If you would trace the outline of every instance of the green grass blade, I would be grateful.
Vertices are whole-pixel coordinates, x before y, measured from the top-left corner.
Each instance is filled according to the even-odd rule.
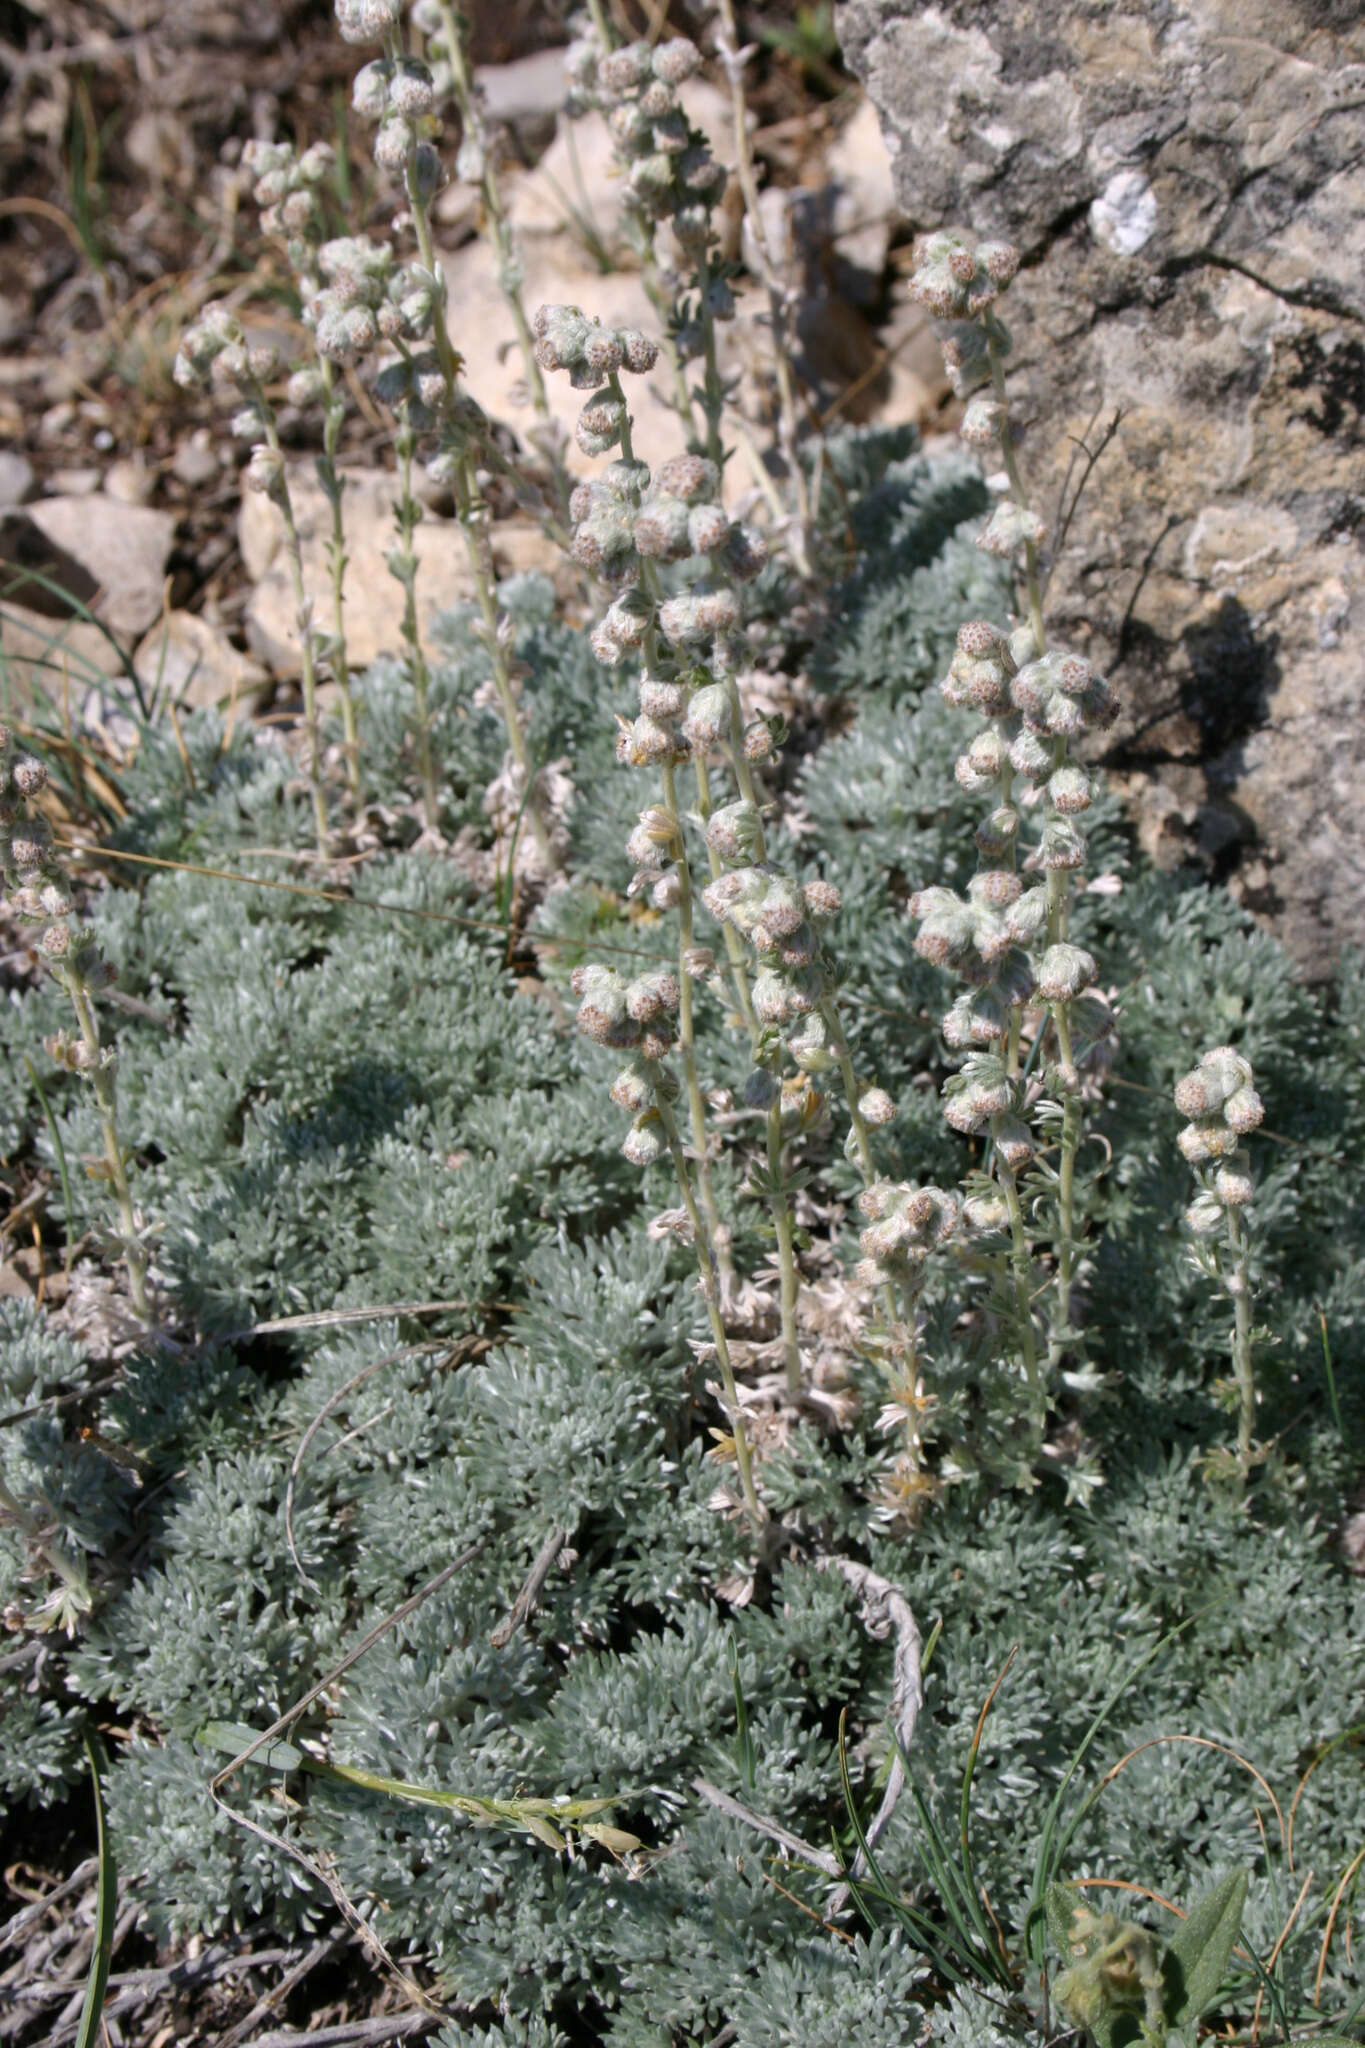
[[[97,2048],[111,1962],[118,1887],[115,1853],[107,1832],[100,1780],[100,1763],[94,1740],[87,1734],[85,1747],[90,1766],[94,1796],[97,1831],[98,1883],[94,1943],[85,1995],[74,2048]]]
[[[726,1644],[735,1703],[737,1761],[742,1783],[751,1794],[756,1785],[756,1749],[740,1679],[738,1652],[732,1639]]]
[[[1003,1666],[984,1702],[975,1727],[964,1772],[959,1807],[959,1835],[964,1895],[969,1903],[974,1924],[990,1951],[999,1938],[998,1932],[990,1927],[981,1904],[981,1888],[976,1871],[970,1841],[970,1812],[971,1790],[988,1715],[1016,1655],[1018,1645],[1013,1645]]]
[[[1333,1363],[1326,1314],[1320,1311],[1321,1338],[1325,1371],[1331,1407],[1336,1426],[1344,1448],[1348,1448],[1348,1439],[1341,1412]]]

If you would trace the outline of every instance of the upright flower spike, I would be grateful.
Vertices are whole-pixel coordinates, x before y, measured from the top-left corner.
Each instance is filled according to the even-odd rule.
[[[724,460],[721,421],[727,394],[717,361],[715,324],[734,318],[733,268],[723,256],[715,213],[726,187],[726,173],[682,108],[677,89],[701,67],[700,50],[683,35],[664,39],[652,46],[644,39],[613,48],[605,18],[601,18],[569,48],[570,115],[596,107],[606,119],[622,187],[622,220],[625,237],[640,263],[642,280],[658,321],[676,409],[689,441],[721,467]],[[660,259],[659,229],[667,224],[691,275],[671,273]],[[694,395],[688,385],[686,365],[697,359],[703,363],[703,382],[697,394],[705,430],[700,438],[695,435]]]
[[[611,1088],[612,1098],[633,1118],[622,1149],[632,1163],[644,1169],[667,1155],[672,1163],[686,1218],[685,1237],[694,1252],[727,1409],[745,1508],[756,1536],[766,1520],[758,1494],[729,1348],[714,1252],[715,1230],[701,1212],[692,1171],[672,1109],[681,1087],[665,1061],[677,1044],[679,1022],[686,1014],[688,980],[661,969],[629,980],[614,969],[592,964],[574,969],[570,984],[579,1001],[578,1029],[593,1042],[629,1055]]]
[[[317,692],[318,648],[311,598],[305,586],[301,539],[294,513],[276,415],[266,387],[280,367],[278,352],[272,345],[251,345],[232,309],[223,301],[206,305],[182,338],[173,369],[174,381],[184,389],[206,388],[215,377],[230,385],[242,401],[233,422],[234,434],[253,443],[244,476],[247,487],[267,497],[280,513],[299,638],[301,681],[308,738],[310,781],[318,855],[325,860],[329,851],[329,824],[323,776],[321,733]]]
[[[632,330],[610,330],[575,306],[546,306],[532,322],[540,361],[582,389],[607,380],[587,402],[580,423],[579,441],[590,453],[620,452],[600,478],[576,488],[571,501],[576,556],[619,591],[591,632],[590,645],[602,665],[614,668],[629,658],[642,660],[638,717],[621,721],[616,751],[622,764],[658,770],[663,802],[644,813],[626,848],[636,868],[631,892],[648,885],[656,906],[677,910],[681,991],[679,1044],[696,1160],[698,1199],[714,1241],[727,1297],[729,1231],[721,1225],[713,1189],[703,1093],[695,1053],[694,994],[702,957],[694,932],[694,883],[676,781],[676,767],[693,758],[704,822],[712,815],[705,752],[742,719],[733,680],[714,680],[701,663],[708,643],[718,648],[739,619],[739,599],[720,577],[754,572],[762,558],[760,541],[736,528],[718,502],[720,471],[717,463],[692,451],[662,463],[654,475],[635,455],[622,374],[644,374],[656,360],[651,341]],[[784,1340],[789,1386],[796,1393],[802,1381],[795,1320],[797,1283],[790,1202],[780,1169],[780,1116],[769,1114],[768,1195],[779,1245]],[[673,598],[662,597],[657,568],[661,560],[696,563],[702,582]],[[754,1029],[742,954],[732,932],[726,936],[741,1011]],[[728,820],[734,844],[761,842],[761,825],[750,793],[746,824],[733,812]],[[708,856],[714,878],[721,853],[708,837]]]
[[[39,760],[18,756],[10,730],[0,726],[0,872],[9,911],[22,922],[41,928],[38,955],[71,1000],[78,1028],[75,1039],[63,1031],[45,1043],[52,1057],[92,1087],[105,1155],[96,1171],[110,1184],[118,1213],[119,1238],[133,1311],[144,1323],[152,1314],[147,1285],[148,1257],[128,1178],[125,1153],[118,1133],[114,1048],[103,1043],[95,998],[115,979],[113,969],[100,957],[94,933],[74,921],[68,882],[54,851],[51,831],[35,804],[47,786],[47,770]]]
[[[859,1195],[858,1210],[868,1221],[859,1238],[862,1260],[854,1275],[863,1285],[897,1292],[907,1337],[888,1363],[888,1403],[880,1419],[883,1430],[903,1430],[902,1442],[886,1480],[884,1502],[893,1514],[913,1526],[935,1487],[924,1462],[924,1421],[935,1405],[922,1377],[918,1337],[919,1302],[930,1258],[953,1240],[960,1228],[963,1214],[957,1197],[938,1188],[875,1181]]]
[[[375,124],[372,159],[386,179],[400,181],[408,208],[395,219],[395,233],[410,228],[416,243],[416,258],[401,262],[394,247],[344,236],[318,250],[318,286],[304,306],[322,354],[339,367],[356,366],[376,355],[375,394],[396,413],[401,488],[398,541],[388,563],[405,592],[405,630],[416,703],[416,752],[428,828],[437,828],[441,766],[434,758],[427,696],[429,672],[417,620],[414,530],[422,515],[411,485],[420,443],[428,480],[452,491],[469,556],[480,619],[477,630],[506,730],[510,759],[503,776],[529,829],[536,870],[546,878],[561,870],[562,857],[545,789],[531,766],[513,672],[510,628],[500,612],[480,467],[483,462],[516,475],[494,446],[485,417],[460,387],[461,362],[447,324],[446,283],[432,237],[431,206],[444,174],[437,146],[440,100],[451,90],[458,32],[451,10],[418,7],[419,29],[441,29],[443,76],[405,46],[402,9],[395,0],[337,0],[337,19],[346,41],[381,44],[380,54],[361,70],[352,103],[361,117]]]
[[[344,385],[337,379],[333,362],[318,345],[314,334],[314,362],[295,366],[285,390],[288,403],[304,412],[321,405],[323,413],[323,451],[316,468],[332,517],[327,549],[331,588],[331,630],[315,637],[317,659],[328,666],[337,688],[343,726],[348,780],[353,803],[359,805],[361,790],[359,737],[346,643],[343,602],[346,555],[343,503],[344,482],[337,460],[346,407]],[[305,303],[318,291],[317,254],[325,239],[325,217],[318,193],[335,156],[329,146],[317,143],[298,156],[291,144],[251,139],[243,149],[243,164],[253,179],[252,195],[260,209],[261,231],[280,240]]]
[[[1047,533],[1027,495],[1018,465],[1004,367],[1011,341],[996,308],[1019,268],[1019,252],[1008,245],[942,232],[921,237],[914,251],[911,291],[939,323],[949,377],[964,406],[961,429],[966,445],[997,455],[1009,486],[977,540],[983,550],[1022,564],[1026,624],[1006,635],[984,621],[965,626],[943,694],[949,703],[978,710],[992,722],[957,761],[957,782],[992,805],[975,834],[984,869],[1042,876],[1002,912],[1011,945],[989,978],[973,938],[994,936],[970,903],[949,909],[937,891],[922,891],[913,904],[927,913],[918,948],[978,985],[955,1003],[943,1027],[954,1047],[1002,1045],[1010,1072],[1022,1072],[1024,1005],[1041,1000],[1047,1007],[1053,1054],[1041,1074],[1061,1107],[1044,1098],[1033,1113],[1057,1130],[1056,1166],[1044,1155],[1036,1170],[1055,1191],[1056,1275],[1049,1314],[1047,1367],[1055,1370],[1073,1342],[1071,1303],[1081,1252],[1076,1223],[1075,1165],[1082,1138],[1081,1079],[1073,1049],[1073,1023],[1101,1024],[1101,1005],[1088,991],[1097,971],[1088,954],[1066,944],[1072,884],[1085,860],[1086,841],[1079,821],[1093,802],[1093,777],[1071,754],[1073,743],[1111,723],[1117,707],[1110,687],[1081,656],[1047,647],[1038,559]],[[1026,1279],[1029,1252],[1017,1190],[1008,1187],[1019,1309],[1034,1295]],[[1046,1415],[1046,1383],[1029,1362],[1036,1348],[1030,1324],[1019,1332],[1039,1430]],[[1036,843],[1025,841],[1029,813],[1042,810]]]
[[[1173,1093],[1177,1109],[1189,1119],[1177,1139],[1182,1154],[1194,1170],[1201,1190],[1185,1213],[1195,1267],[1222,1285],[1233,1306],[1231,1357],[1239,1417],[1235,1461],[1238,1482],[1244,1487],[1255,1459],[1253,1439],[1257,1396],[1254,1381],[1249,1228],[1254,1189],[1249,1157],[1240,1142],[1263,1121],[1264,1110],[1250,1063],[1231,1047],[1219,1046],[1203,1054],[1197,1067],[1179,1081]]]

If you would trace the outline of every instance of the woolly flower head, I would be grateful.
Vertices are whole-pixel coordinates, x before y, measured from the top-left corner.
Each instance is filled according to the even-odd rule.
[[[914,1286],[927,1259],[956,1235],[962,1219],[958,1198],[934,1186],[920,1187],[903,1183],[877,1182],[858,1198],[858,1207],[868,1223],[859,1236],[864,1263],[857,1276],[866,1283],[877,1284],[893,1278]]]
[[[575,306],[542,305],[532,321],[536,358],[544,370],[567,371],[575,389],[596,389],[606,379],[624,370],[639,375],[652,371],[658,358],[658,346],[638,328],[608,328]]]
[[[1010,693],[1014,705],[1035,734],[1071,739],[1089,730],[1100,730],[1113,723],[1118,711],[1117,700],[1107,680],[1096,674],[1084,656],[1054,649],[1022,666],[1011,680]]]
[[[575,968],[570,985],[580,1000],[577,1027],[594,1042],[622,1050],[637,1049],[645,1060],[662,1059],[673,1040],[669,1020],[680,1005],[680,988],[675,976],[663,969],[628,980],[614,969],[593,965]]]
[[[1197,1066],[1177,1083],[1174,1093],[1176,1107],[1190,1120],[1179,1134],[1178,1143],[1183,1156],[1195,1167],[1233,1159],[1241,1138],[1261,1124],[1265,1108],[1255,1088],[1251,1063],[1229,1046],[1220,1046],[1205,1052]],[[1230,1196],[1219,1196],[1229,1206],[1239,1206],[1250,1197],[1239,1192],[1244,1173],[1230,1172],[1227,1183]],[[1220,1172],[1214,1184],[1224,1178]]]
[[[386,32],[399,26],[402,15],[401,0],[335,0],[335,12],[339,31],[344,41],[354,44],[363,44],[381,41]]]
[[[947,230],[921,236],[913,249],[913,266],[909,288],[912,296],[938,320],[969,321],[985,313],[1011,282],[1019,266],[1020,252],[1010,244],[994,241],[983,242],[973,248],[964,236]]]

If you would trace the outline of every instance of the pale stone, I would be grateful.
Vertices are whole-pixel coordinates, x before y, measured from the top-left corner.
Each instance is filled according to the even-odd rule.
[[[103,488],[106,495],[124,504],[141,505],[148,503],[155,489],[155,476],[143,462],[133,459],[123,459],[112,464],[103,479]]]
[[[160,701],[188,707],[224,706],[257,699],[271,687],[265,670],[236,648],[203,617],[181,610],[170,612],[151,629],[134,652],[133,665],[150,699],[154,691]]]
[[[54,495],[73,497],[89,496],[99,489],[101,481],[101,471],[95,466],[73,466],[54,469],[48,477],[48,485]]]
[[[569,89],[563,47],[542,50],[503,64],[476,66],[475,84],[481,89],[485,115],[490,122],[514,125],[541,120],[553,120],[562,108]]]
[[[129,506],[96,494],[89,496],[60,496],[35,501],[27,510],[32,520],[52,544],[63,549],[87,571],[101,591],[91,609],[119,638],[129,643],[146,630],[162,609],[165,567],[174,536],[175,521],[170,514],[144,506]]]
[[[897,212],[892,164],[873,102],[863,96],[852,117],[830,142],[825,155],[826,178],[835,198],[830,233],[838,262],[865,276],[874,290],[879,290],[888,255],[890,235]]]
[[[0,648],[3,652],[4,701],[15,709],[26,708],[45,697],[77,718],[89,689],[122,672],[120,652],[96,625],[75,617],[53,618],[5,600],[0,607]]]
[[[177,479],[190,488],[200,488],[216,480],[220,472],[221,464],[219,453],[210,430],[200,427],[190,439],[178,449],[172,463],[172,470]]]
[[[0,509],[21,505],[31,494],[34,483],[34,471],[27,459],[16,451],[4,450],[0,452]]]

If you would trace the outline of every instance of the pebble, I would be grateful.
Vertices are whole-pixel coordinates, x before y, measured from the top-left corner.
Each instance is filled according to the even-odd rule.
[[[34,473],[29,461],[16,451],[0,450],[0,507],[21,505],[33,491]]]
[[[53,496],[75,497],[91,495],[99,489],[101,478],[100,469],[93,467],[58,468],[51,472],[48,481],[49,490]]]
[[[134,459],[123,459],[112,464],[105,475],[103,485],[105,494],[118,501],[131,505],[142,505],[147,503],[153,495],[156,481],[155,476],[141,461]]]
[[[200,428],[177,451],[172,462],[172,471],[175,477],[189,488],[200,488],[214,481],[219,475],[221,464],[210,429]]]

